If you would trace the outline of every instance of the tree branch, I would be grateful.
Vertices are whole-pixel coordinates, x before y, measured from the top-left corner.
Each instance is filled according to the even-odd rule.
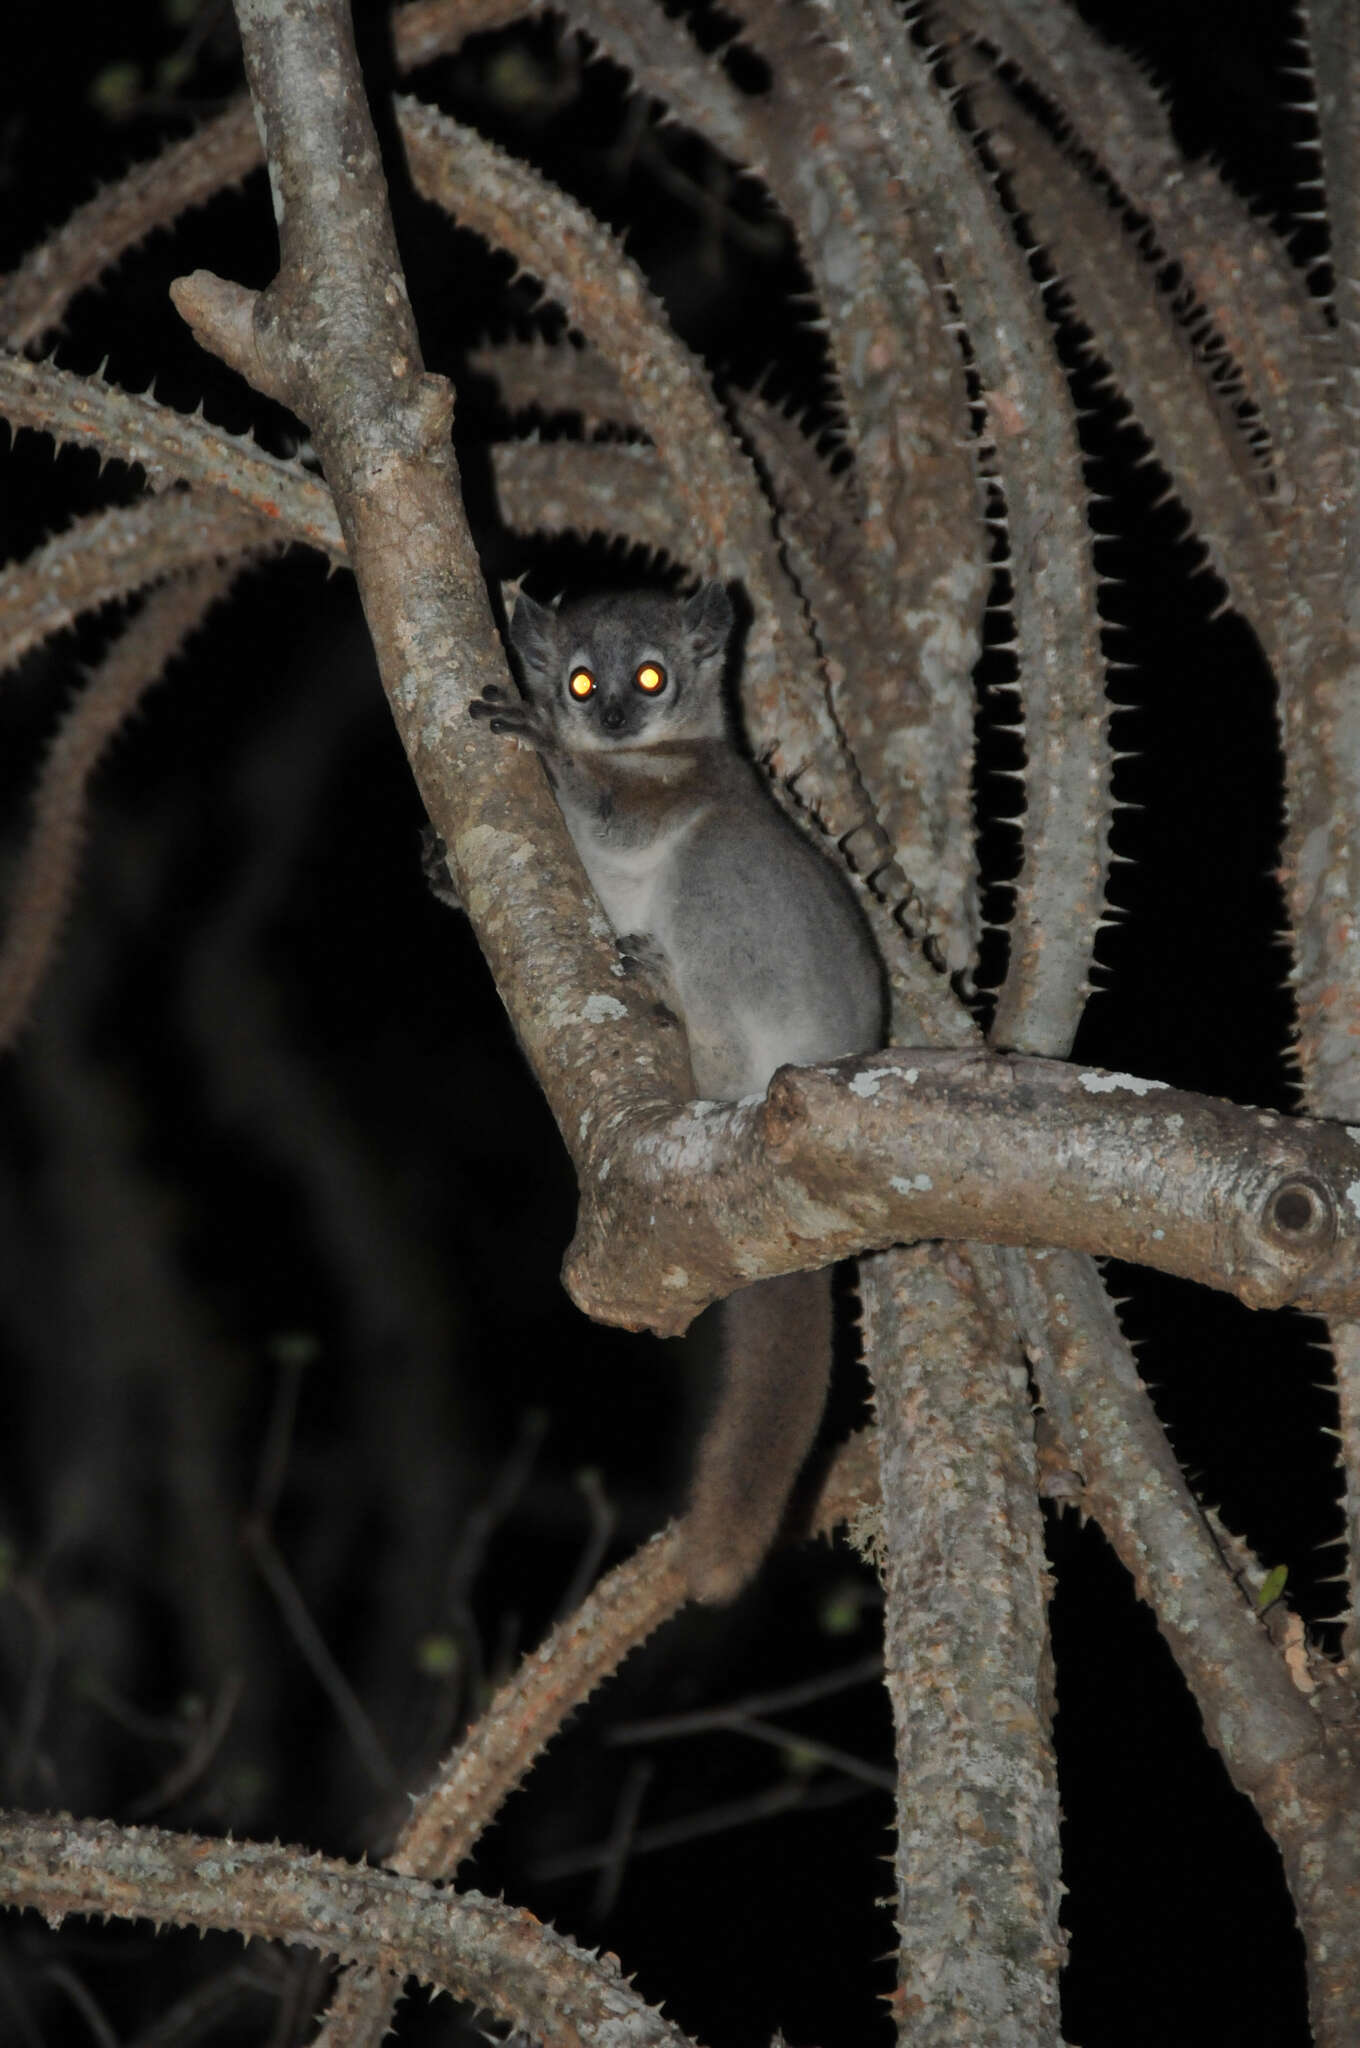
[[[218,492],[240,502],[269,523],[279,541],[296,540],[320,549],[336,561],[344,561],[344,546],[326,487],[299,466],[264,453],[249,434],[234,437],[208,425],[199,414],[189,416],[159,404],[149,396],[122,392],[98,376],[82,377],[48,362],[36,363],[0,352],[0,413],[17,429],[27,427],[49,434],[59,444],[96,447],[102,455],[141,466],[154,488],[182,481]]]
[[[1057,1974],[1066,1949],[1057,1918],[1061,1888],[1056,1777],[1050,1739],[1052,1688],[1046,1625],[1047,1578],[1027,1380],[994,1252],[936,1244],[865,1261],[860,1272],[868,1356],[875,1362],[875,1395],[882,1458],[885,1672],[896,1726],[899,1788],[897,1925],[902,1944],[894,2006],[902,2039],[925,2044],[1021,2044],[1033,2048],[1058,2042]]]
[[[77,520],[19,561],[0,570],[0,669],[14,665],[35,645],[73,623],[78,616],[171,575],[231,556],[278,545],[281,536],[264,521],[218,493],[170,491],[125,507],[114,507]]]
[[[655,1030],[648,993],[622,973],[538,764],[480,733],[466,714],[470,699],[506,670],[459,497],[446,384],[424,372],[383,195],[381,171],[341,4],[291,11],[250,4],[241,14],[248,69],[271,151],[271,174],[281,233],[280,275],[253,306],[249,351],[265,379],[308,421],[337,505],[389,699],[428,812],[446,844],[457,885],[560,1125],[569,1130],[639,1090],[655,1105],[683,1098],[686,1064],[678,1033]],[[244,346],[239,299],[206,287],[195,279],[195,319],[226,353]]]
[[[0,949],[0,1050],[14,1044],[58,941],[75,889],[87,784],[105,746],[241,571],[240,557],[222,566],[210,561],[152,594],[137,617],[118,635],[63,720],[38,780],[33,825],[8,897],[3,945]]]
[[[1336,1309],[1360,1300],[1360,1216],[1354,1200],[1360,1141],[1342,1127],[1246,1109],[1151,1082],[1027,1058],[898,1050],[821,1067],[780,1069],[764,1098],[733,1105],[694,1103],[668,1119],[647,1109],[591,1124],[577,1154],[582,1206],[565,1276],[575,1299],[599,1319],[675,1333],[705,1304],[752,1280],[901,1241],[941,1237],[1024,1245],[1060,1245],[1125,1258],[1221,1287],[1252,1306],[1297,1305]]]
[[[1208,1737],[1222,1756],[1234,1783],[1251,1798],[1282,1855],[1308,1948],[1311,2011],[1317,2043],[1342,2048],[1353,2036],[1355,2011],[1360,2010],[1360,1926],[1351,1907],[1360,1878],[1360,1805],[1346,1727],[1354,1718],[1354,1694],[1344,1701],[1339,1741],[1274,1646],[1253,1607],[1232,1583],[1148,1402],[1099,1281],[1086,1264],[1064,1252],[1027,1260],[1005,1255],[1007,1280],[1046,1408],[1059,1417],[1069,1452],[1080,1460],[1086,1504],[1100,1521],[1153,1613],[1196,1700]]]
[[[975,947],[977,911],[970,833],[971,706],[956,686],[961,664],[971,660],[988,579],[959,355],[945,329],[936,260],[880,153],[862,106],[843,86],[834,54],[809,37],[807,22],[780,0],[744,0],[740,10],[774,73],[767,95],[745,99],[682,29],[637,0],[578,0],[572,16],[639,84],[734,160],[761,175],[790,220],[816,287],[854,453],[855,521],[848,529],[847,601],[856,623],[848,636],[812,607],[832,686],[832,700],[878,820],[917,899],[951,969],[968,965]]]
[[[506,525],[518,533],[597,533],[620,536],[664,553],[677,562],[693,561],[702,546],[671,500],[655,449],[640,443],[588,443],[571,440],[497,443],[491,452],[499,508]]]
[[[411,98],[397,101],[398,120],[416,189],[524,264],[613,368],[640,426],[649,434],[695,540],[701,569],[744,581],[754,612],[743,669],[743,697],[751,713],[758,749],[776,748],[785,781],[806,780],[803,800],[811,800],[837,839],[865,825],[863,799],[850,811],[853,789],[796,592],[780,564],[769,506],[721,411],[702,366],[678,341],[636,267],[594,217],[529,167],[468,129]]]
[[[632,1992],[613,1956],[590,1956],[529,1913],[471,1893],[453,1894],[407,1878],[281,1848],[142,1828],[0,1813],[0,1904],[36,1908],[55,1926],[67,1913],[108,1914],[298,1942],[342,1959],[415,1976],[495,2013],[555,2048],[598,2048],[607,2041],[633,2048],[694,2048],[687,2037]]]
[[[388,1868],[416,1877],[452,1879],[478,1838],[566,1720],[637,1646],[674,1615],[686,1597],[686,1583],[678,1565],[679,1533],[673,1525],[612,1570],[505,1682],[414,1807],[385,1862]],[[340,1983],[312,2048],[377,2048],[391,2023],[400,1983],[368,1971],[349,1970]],[[878,1508],[876,1460],[867,1430],[842,1446],[823,1483],[808,1533],[829,1535],[839,1524],[868,1516]]]
[[[30,347],[58,324],[77,292],[96,282],[135,245],[263,166],[263,156],[249,96],[243,93],[214,118],[129,171],[75,210],[57,231],[31,251],[0,284],[0,337],[11,350]],[[502,26],[535,11],[539,0],[411,0],[394,10],[391,25],[397,67],[406,71],[457,49],[469,36]]]

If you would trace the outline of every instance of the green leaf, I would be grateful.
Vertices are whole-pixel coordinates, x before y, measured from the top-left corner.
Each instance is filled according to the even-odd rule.
[[[1276,1565],[1266,1576],[1256,1595],[1256,1610],[1262,1613],[1281,1597],[1288,1579],[1288,1566]]]

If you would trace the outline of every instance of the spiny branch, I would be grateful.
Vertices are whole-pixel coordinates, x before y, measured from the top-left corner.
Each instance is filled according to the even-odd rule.
[[[506,524],[517,534],[602,534],[620,537],[663,553],[678,563],[690,562],[697,551],[691,527],[677,515],[656,451],[645,443],[588,443],[562,440],[547,442],[514,442],[495,444],[492,457],[499,509]]]
[[[198,627],[211,607],[226,594],[240,569],[239,559],[220,567],[212,563],[175,579],[148,597],[139,615],[120,633],[65,717],[40,775],[34,803],[34,821],[8,898],[0,962],[0,1050],[13,1044],[26,1019],[74,896],[88,781],[107,743]]]
[[[101,458],[139,465],[154,488],[184,482],[232,498],[272,525],[280,541],[297,541],[319,548],[339,563],[346,555],[327,487],[299,466],[264,453],[248,433],[235,437],[209,425],[199,413],[186,416],[156,402],[149,394],[124,393],[97,376],[81,377],[49,362],[37,363],[0,352],[0,413],[16,428],[31,428],[51,435],[57,444],[98,449]]]
[[[77,520],[23,560],[0,571],[0,667],[12,666],[37,644],[74,623],[77,617],[165,578],[221,558],[277,545],[279,536],[265,522],[233,501],[212,493],[171,491],[126,507],[112,508]]]
[[[472,1893],[454,1894],[411,1879],[267,1845],[13,1813],[0,1815],[0,1904],[36,1908],[55,1926],[68,1913],[118,1916],[295,1942],[377,1969],[411,1974],[562,2048],[595,2048],[609,2039],[634,2048],[693,2048],[691,2040],[640,1999],[624,1979],[614,1956],[590,1956],[529,1913]]]
[[[675,1614],[687,1595],[680,1567],[678,1532],[672,1526],[610,1572],[503,1685],[413,1809],[385,1862],[387,1867],[410,1876],[451,1879],[488,1824],[569,1717],[636,1647]],[[338,1986],[314,2048],[377,2048],[390,2024],[400,1984],[370,1971],[350,1970]],[[872,1514],[878,1504],[877,1461],[865,1431],[844,1446],[828,1472],[811,1519],[811,1534],[829,1534],[840,1524]]]

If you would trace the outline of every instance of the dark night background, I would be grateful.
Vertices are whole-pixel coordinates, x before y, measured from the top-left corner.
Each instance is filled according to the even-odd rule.
[[[352,587],[299,553],[254,572],[115,743],[96,780],[78,909],[21,1050],[0,1069],[0,1577],[0,1737],[7,1803],[291,1840],[347,1856],[376,1845],[488,1688],[580,1592],[580,1574],[625,1554],[678,1504],[703,1394],[703,1354],[587,1325],[557,1283],[574,1207],[571,1174],[463,920],[432,899],[420,875],[421,812],[375,679]],[[862,1778],[729,1732],[621,1743],[626,1723],[736,1701],[840,1670],[854,1680],[774,1719],[886,1771],[889,1714],[864,1665],[878,1646],[877,1586],[845,1548],[781,1554],[733,1612],[682,1616],[568,1727],[461,1875],[619,1953],[644,1993],[714,2048],[888,2041],[890,1799]],[[1219,603],[1159,474],[1107,405],[1086,423],[1102,528],[1123,745],[1115,898],[1128,916],[1100,944],[1105,971],[1077,1047],[1083,1058],[1245,1101],[1292,1105],[1277,866],[1282,798],[1271,686],[1250,635]],[[1065,2034],[1086,2048],[1201,2042],[1302,2044],[1302,1957],[1273,1850],[1200,1738],[1193,1706],[1096,1530],[1050,1520],[1070,1934]],[[528,155],[627,234],[685,337],[725,377],[821,404],[819,345],[787,311],[801,277],[787,238],[750,183],[726,189],[693,138],[633,119],[620,75],[541,22],[472,45],[413,85]],[[1316,1329],[1155,1275],[1118,1275],[1144,1372],[1199,1496],[1289,1577],[1289,1597],[1314,1624],[1335,1612],[1335,1483]],[[78,2],[62,11],[20,7],[0,85],[0,270],[105,181],[237,88],[229,14]],[[305,1956],[242,1959],[235,1942],[70,1924],[58,1937],[30,1916],[0,1924],[0,2042],[301,2041],[321,1984]],[[71,309],[55,358],[184,407],[285,450],[290,427],[190,342],[165,297],[168,279],[197,265],[263,286],[275,253],[262,174],[135,252]],[[1271,0],[1127,7],[1085,6],[1171,81],[1182,139],[1273,214],[1300,205],[1288,9]],[[429,365],[454,375],[486,336],[561,331],[508,264],[398,188],[397,224]],[[63,702],[114,623],[105,614],[24,661],[0,690],[6,863],[21,845],[34,773]],[[4,457],[0,557],[25,554],[54,523],[136,492],[135,477],[23,433]],[[586,544],[521,549],[496,527],[485,444],[511,424],[476,377],[460,383],[457,433],[467,493],[491,575],[535,565],[543,585],[640,575],[646,565]],[[1011,784],[979,780],[986,872],[1005,879]],[[403,2039],[461,2043],[477,2038],[450,2008],[412,2000]],[[852,1354],[840,1373],[827,1442],[860,1417],[865,1391]],[[362,1723],[307,1661],[306,1628],[318,1629]],[[197,2031],[181,2001],[215,1975],[220,1998]],[[638,1832],[626,1859],[598,1855],[633,1814]],[[705,9],[698,32],[717,42],[733,24]]]

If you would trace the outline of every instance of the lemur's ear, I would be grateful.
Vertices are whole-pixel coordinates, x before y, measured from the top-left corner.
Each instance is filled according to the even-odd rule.
[[[521,590],[516,598],[514,610],[509,623],[509,641],[519,657],[526,674],[543,675],[551,671],[555,663],[558,619],[556,611],[550,606],[542,606]]]
[[[731,634],[734,617],[732,602],[725,587],[719,582],[703,583],[683,604],[682,615],[695,659],[701,661],[723,657]]]

